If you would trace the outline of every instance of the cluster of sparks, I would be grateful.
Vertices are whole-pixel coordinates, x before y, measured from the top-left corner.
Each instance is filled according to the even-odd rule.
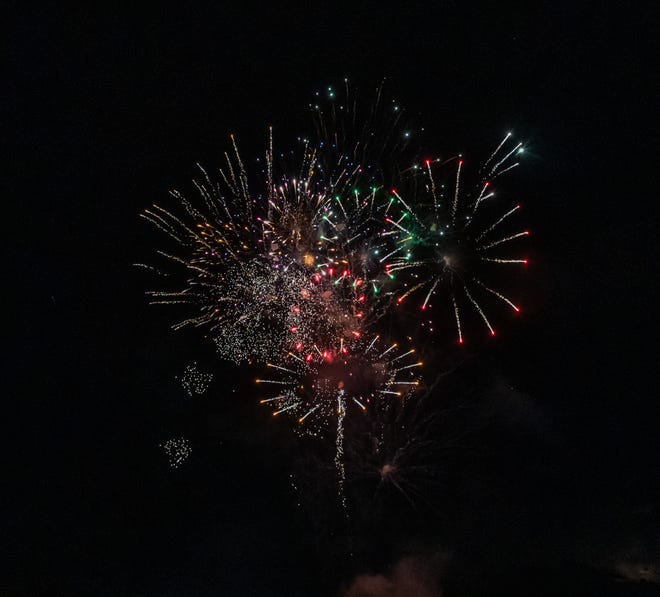
[[[400,312],[407,298],[417,296],[422,312],[433,306],[436,296],[447,303],[455,321],[459,344],[465,341],[461,315],[467,304],[479,315],[492,335],[496,334],[481,302],[484,293],[516,311],[521,309],[481,274],[484,268],[527,263],[503,250],[529,232],[517,231],[500,235],[519,206],[512,207],[482,225],[480,215],[493,200],[492,180],[518,165],[512,161],[522,150],[520,143],[510,150],[508,134],[481,169],[476,192],[463,193],[462,160],[431,160],[403,169],[394,189],[375,173],[391,139],[406,143],[410,134],[399,125],[400,107],[393,104],[386,106],[391,122],[385,129],[356,140],[341,126],[330,131],[318,110],[321,133],[315,143],[305,140],[299,162],[294,169],[283,168],[274,155],[272,128],[269,132],[261,186],[257,193],[232,135],[230,153],[225,153],[218,183],[203,169],[195,185],[198,198],[193,202],[175,190],[171,194],[177,206],[169,210],[154,204],[141,215],[169,236],[176,248],[159,251],[164,267],[145,266],[162,276],[165,288],[149,292],[152,304],[181,304],[187,308],[186,317],[172,327],[199,326],[212,338],[222,359],[263,367],[264,374],[257,380],[261,403],[272,407],[273,416],[288,415],[297,432],[318,435],[335,428],[336,460],[340,494],[343,500],[343,453],[345,418],[353,412],[367,416],[371,407],[411,396],[420,384],[421,363],[414,348],[381,337],[376,324],[383,315]],[[189,366],[182,381],[189,395],[204,393],[212,378]],[[163,445],[173,466],[178,466],[191,452],[186,440],[170,440]],[[456,163],[451,187],[441,183],[435,171],[439,164],[446,168]],[[427,335],[434,323],[425,316],[419,318],[419,329]]]
[[[192,363],[186,367],[184,372],[180,380],[181,385],[186,392],[190,397],[203,395],[205,393],[213,379],[213,374],[201,372],[197,367],[197,363]]]
[[[192,451],[189,441],[185,437],[169,439],[162,443],[161,446],[165,453],[170,467],[174,469],[179,468],[189,457]]]

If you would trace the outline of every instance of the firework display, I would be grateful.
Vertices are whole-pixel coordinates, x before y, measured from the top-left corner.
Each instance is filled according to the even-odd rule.
[[[333,437],[339,495],[345,507],[344,440],[348,423],[355,417],[367,417],[403,403],[420,389],[423,364],[413,344],[420,335],[433,338],[437,313],[451,312],[459,344],[465,339],[463,320],[475,313],[493,336],[495,332],[483,301],[487,297],[517,312],[521,309],[503,292],[499,272],[528,262],[516,249],[528,231],[510,227],[519,205],[502,208],[494,198],[493,181],[519,164],[513,160],[522,150],[522,144],[512,146],[508,134],[478,172],[476,186],[465,183],[463,159],[417,161],[408,150],[414,130],[405,124],[399,104],[382,100],[382,87],[370,107],[362,111],[348,86],[340,99],[331,87],[312,106],[316,132],[305,139],[293,169],[273,153],[273,130],[269,130],[263,171],[249,174],[233,136],[217,182],[200,167],[201,179],[195,182],[196,200],[172,191],[173,207],[152,206],[141,215],[173,240],[173,249],[158,251],[165,264],[159,267],[142,265],[160,275],[163,287],[149,292],[152,304],[178,304],[188,311],[173,327],[198,326],[211,338],[221,359],[258,368],[259,402],[273,409],[271,414],[288,418],[299,436]],[[192,368],[187,369],[182,382],[189,395],[204,393],[211,377]],[[413,303],[422,315],[406,321],[406,338],[392,337],[392,322]],[[182,463],[190,449],[171,442],[163,446],[173,462]],[[399,465],[396,459],[381,466],[382,480],[397,484]]]

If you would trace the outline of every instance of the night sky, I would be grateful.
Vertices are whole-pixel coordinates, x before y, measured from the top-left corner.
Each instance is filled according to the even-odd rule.
[[[2,595],[258,596],[339,595],[423,595],[469,595],[660,595],[660,452],[656,316],[657,200],[654,136],[657,100],[649,18],[640,6],[611,10],[592,2],[486,7],[471,3],[358,5],[345,9],[230,6],[149,11],[137,8],[15,9],[4,54],[10,67],[2,102],[5,119],[5,285],[11,300],[5,311],[5,479],[0,533],[7,570],[0,577]],[[306,470],[306,487],[323,488],[329,474],[252,397],[254,372],[221,365],[201,333],[170,331],[175,314],[148,306],[144,292],[154,285],[133,263],[148,261],[162,239],[137,214],[173,188],[188,188],[197,163],[216,166],[232,132],[239,137],[249,166],[263,150],[267,125],[274,125],[281,148],[310,126],[307,106],[315,90],[338,84],[347,76],[359,89],[372,90],[386,77],[388,92],[425,126],[428,150],[485,157],[508,129],[529,149],[521,169],[503,185],[524,203],[524,219],[532,230],[521,317],[503,323],[496,338],[464,356],[464,364],[438,388],[445,406],[461,404],[468,417],[451,417],[436,429],[438,442],[457,434],[459,447],[428,455],[447,462],[441,482],[429,489],[435,517],[390,499],[373,511],[369,500],[354,518],[351,557],[330,495],[308,496],[302,508],[289,483],[292,470]],[[204,398],[188,398],[175,378],[193,361],[216,377]],[[159,443],[179,435],[190,439],[194,453],[179,469],[170,469]],[[360,593],[352,584],[390,587]],[[437,354],[440,365],[458,357]]]

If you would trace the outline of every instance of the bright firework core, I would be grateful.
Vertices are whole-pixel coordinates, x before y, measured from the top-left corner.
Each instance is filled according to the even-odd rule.
[[[394,474],[396,473],[397,469],[396,465],[391,463],[385,463],[379,470],[380,476],[382,480],[386,480]]]

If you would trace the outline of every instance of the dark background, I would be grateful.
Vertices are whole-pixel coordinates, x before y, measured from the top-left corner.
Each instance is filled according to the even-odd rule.
[[[391,94],[423,121],[436,151],[484,154],[511,128],[526,143],[529,153],[511,185],[520,196],[532,232],[528,292],[522,319],[507,326],[483,356],[517,388],[532,398],[556,449],[538,466],[552,472],[553,487],[509,488],[533,497],[535,506],[515,524],[534,529],[559,523],[551,566],[507,563],[507,576],[538,592],[538,579],[608,578],[620,561],[657,562],[660,542],[656,308],[657,206],[653,141],[657,100],[649,13],[629,5],[616,11],[590,2],[486,6],[448,2],[390,6],[357,4],[345,9],[189,5],[172,11],[129,8],[25,9],[13,11],[5,55],[9,68],[3,102],[8,137],[4,201],[6,287],[12,300],[5,312],[5,418],[8,423],[2,532],[8,574],[2,574],[0,593],[11,595],[281,595],[334,594],[338,581],[370,567],[357,562],[350,573],[320,561],[289,492],[286,439],[267,416],[229,391],[241,381],[217,378],[212,389],[223,405],[211,410],[186,398],[174,379],[194,358],[211,368],[212,355],[194,334],[170,333],[168,314],[147,308],[143,290],[150,286],[130,264],[147,260],[159,238],[136,216],[143,208],[191,180],[195,162],[215,166],[232,131],[244,139],[243,156],[262,153],[265,126],[274,124],[282,145],[308,126],[306,107],[313,91],[348,78],[368,90],[387,76]],[[177,434],[194,438],[192,458],[179,470],[170,471],[157,444]],[[611,584],[618,591],[640,591],[640,585]]]

